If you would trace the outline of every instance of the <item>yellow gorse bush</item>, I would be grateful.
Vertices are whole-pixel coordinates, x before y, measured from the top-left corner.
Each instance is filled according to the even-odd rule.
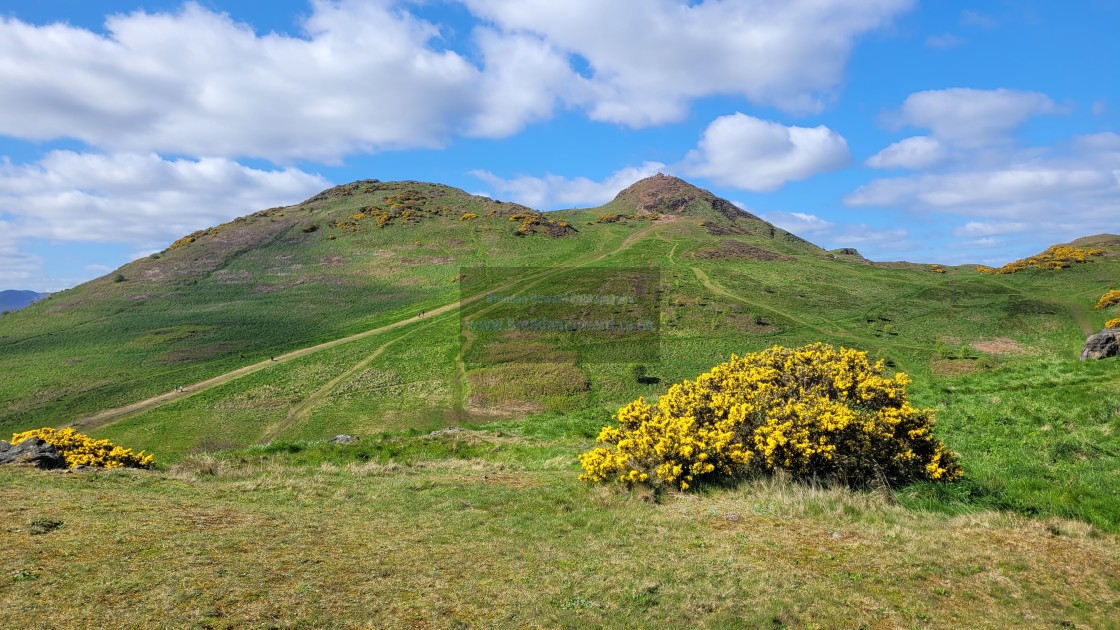
[[[1104,327],[1108,329],[1115,328],[1120,328],[1120,318],[1116,318],[1109,320],[1105,323]]]
[[[1103,294],[1096,305],[1096,310],[1102,310],[1120,303],[1120,290],[1114,290],[1107,291],[1104,295]]]
[[[1006,274],[1015,273],[1030,268],[1049,270],[1063,269],[1071,266],[1076,263],[1086,263],[1091,256],[1097,256],[1101,254],[1101,250],[1095,249],[1089,249],[1060,245],[1055,245],[1037,255],[1015,261],[999,268],[994,268],[981,265],[976,267],[977,272],[988,274]]]
[[[130,449],[115,445],[108,440],[96,440],[86,435],[78,433],[71,427],[58,430],[51,428],[42,428],[12,435],[11,445],[33,438],[39,438],[55,447],[65,459],[69,468],[84,465],[105,468],[119,468],[123,467],[150,468],[154,463],[154,456],[143,452],[135,453]]]
[[[910,406],[904,389],[911,381],[904,373],[885,377],[882,361],[870,365],[865,352],[817,343],[794,350],[778,346],[722,363],[696,378],[673,385],[653,406],[640,398],[621,408],[615,417],[619,425],[604,427],[596,440],[603,445],[580,456],[583,481],[675,486],[685,491],[702,480],[787,471],[797,477],[828,477],[858,486],[877,480],[895,482],[919,479],[953,481],[963,474],[955,454],[933,437],[934,411]]]

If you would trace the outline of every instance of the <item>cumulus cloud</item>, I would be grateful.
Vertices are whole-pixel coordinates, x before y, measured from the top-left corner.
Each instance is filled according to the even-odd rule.
[[[623,168],[599,182],[583,177],[570,178],[549,174],[542,177],[523,175],[508,179],[497,176],[485,170],[476,170],[470,172],[491,186],[499,198],[508,199],[538,209],[553,209],[600,205],[609,201],[621,190],[635,182],[664,170],[666,165],[658,162],[646,162],[640,166]]]
[[[916,249],[916,244],[908,239],[908,230],[901,228],[872,228],[865,224],[838,224],[813,214],[800,212],[772,212],[759,215],[765,220],[780,228],[800,236],[827,248],[846,247],[862,247],[867,249],[861,253],[872,258],[885,254]]]
[[[0,287],[7,288],[20,288],[32,286],[32,282],[36,277],[43,263],[42,258],[19,250],[13,227],[9,222],[0,219]]]
[[[962,162],[951,171],[873,180],[844,198],[847,205],[895,208],[923,214],[949,214],[965,216],[971,220],[954,232],[955,236],[984,238],[999,234],[1031,231],[1053,240],[1115,230],[1116,218],[1120,216],[1120,135],[1108,132],[1075,138],[1063,148],[1051,150],[1023,161],[1010,151],[995,163],[989,154],[983,163]]]
[[[805,179],[813,175],[842,168],[850,162],[850,154],[846,139],[824,125],[811,128],[784,125],[739,113],[716,118],[704,132],[696,149],[688,153],[682,166],[686,174],[710,178],[718,183],[752,191],[772,191],[791,181]]]
[[[826,234],[835,228],[835,224],[820,217],[812,214],[799,212],[771,212],[759,214],[760,218],[780,228],[800,236],[808,238],[821,234]]]
[[[932,166],[948,158],[948,150],[935,139],[925,136],[915,136],[897,142],[887,147],[867,160],[866,164],[871,167],[884,169],[891,168],[922,169]]]
[[[764,0],[684,2],[669,0],[570,0],[561,4],[552,0],[463,0],[472,12],[493,22],[502,32],[516,36],[528,32],[587,64],[587,107],[591,118],[635,126],[656,124],[682,119],[692,99],[714,94],[741,95],[756,103],[796,111],[817,111],[842,81],[844,68],[857,38],[889,24],[894,17],[913,7],[913,0],[790,0],[778,3]]]
[[[964,225],[954,230],[952,235],[962,237],[989,237],[995,235],[1002,235],[1023,232],[1030,228],[1030,224],[1022,222],[1015,222],[969,221]]]
[[[9,247],[14,247],[16,239],[36,237],[62,242],[106,242],[131,244],[139,248],[158,248],[182,235],[259,209],[298,202],[331,185],[324,178],[292,168],[268,171],[250,168],[223,158],[167,160],[153,154],[95,154],[55,150],[37,163],[15,166],[7,162],[0,167],[0,214]],[[0,240],[0,256],[4,245]]]
[[[0,64],[0,134],[36,141],[70,137],[109,151],[336,161],[347,155],[396,149],[440,147],[456,136],[505,137],[550,116],[559,105],[585,110],[594,119],[641,126],[682,119],[691,100],[716,94],[742,95],[756,102],[812,111],[839,85],[854,40],[912,6],[914,0],[815,0],[681,3],[668,0],[579,1],[575,2],[468,0],[466,5],[493,25],[473,28],[466,49],[480,56],[476,61],[447,45],[439,26],[414,16],[402,0],[315,0],[298,36],[256,33],[251,26],[190,2],[175,14],[138,12],[109,16],[102,33],[66,24],[35,25],[0,16],[0,58],[21,60],[18,64]],[[586,60],[590,77],[576,71]]]
[[[438,49],[439,29],[383,2],[317,2],[303,24],[304,37],[256,33],[248,26],[191,3],[176,14],[138,12],[107,18],[104,35],[65,24],[38,26],[0,17],[0,58],[19,59],[19,64],[0,64],[0,134],[29,139],[75,138],[95,146],[116,150],[201,155],[333,159],[349,153],[407,147],[434,147],[479,113],[480,70],[457,53]],[[529,114],[513,112],[515,119],[524,120]]]
[[[1056,104],[1043,93],[1005,89],[985,90],[966,88],[952,88],[913,93],[905,100],[900,110],[887,116],[887,122],[897,127],[908,126],[930,129],[935,138],[956,146],[975,147],[1001,140],[1010,132],[1032,117],[1041,115],[1066,113],[1068,110]]]

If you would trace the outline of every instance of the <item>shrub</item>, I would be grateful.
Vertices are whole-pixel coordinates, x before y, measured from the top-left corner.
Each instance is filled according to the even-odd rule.
[[[921,479],[952,481],[963,474],[955,454],[933,437],[934,411],[911,407],[906,397],[907,374],[884,377],[882,361],[870,365],[865,352],[817,343],[797,349],[777,347],[729,360],[696,378],[673,385],[652,407],[642,397],[621,408],[615,417],[620,425],[604,427],[596,441],[604,445],[579,456],[584,472],[579,478],[592,482],[642,483],[657,488],[669,485],[685,490],[704,480],[719,480],[784,471],[801,478],[819,477],[835,479],[853,486],[865,486],[877,480],[893,483]]]
[[[648,371],[646,366],[642,364],[631,364],[629,367],[631,374],[636,382],[641,383],[647,378]]]
[[[929,270],[932,272],[942,274],[946,273],[946,268],[942,265],[936,264],[931,265]]]
[[[113,278],[113,282],[116,283],[120,283],[125,281],[126,280],[125,276],[121,273],[116,273]]]
[[[1053,270],[1066,268],[1076,263],[1084,263],[1088,261],[1089,257],[1101,255],[1102,251],[1095,249],[1089,249],[1060,245],[1055,245],[1037,255],[1015,261],[997,269],[978,265],[977,271],[989,274],[1006,274],[1015,273],[1030,268]]]
[[[1101,296],[1095,308],[1098,310],[1102,310],[1120,303],[1120,290],[1110,290]]]
[[[136,453],[129,449],[112,444],[109,440],[95,440],[86,435],[78,433],[71,427],[58,430],[51,428],[43,428],[14,434],[10,443],[17,444],[30,438],[39,438],[55,447],[63,456],[70,467],[83,465],[107,468],[131,467],[136,468],[150,468],[154,463],[154,456],[144,452]]]
[[[1120,318],[1115,318],[1107,321],[1104,325],[1105,328],[1120,328]]]
[[[479,214],[468,212],[460,216],[460,221],[469,221],[478,218]]]
[[[609,214],[600,215],[597,219],[597,223],[614,223],[623,221],[634,218],[630,215],[609,213]]]

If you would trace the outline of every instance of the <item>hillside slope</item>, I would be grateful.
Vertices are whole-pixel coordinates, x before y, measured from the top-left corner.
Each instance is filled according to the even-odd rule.
[[[362,181],[334,188],[295,206],[265,210],[183,239],[159,254],[0,319],[0,430],[75,424],[95,435],[156,452],[163,463],[200,451],[234,448],[276,440],[318,440],[341,432],[361,435],[519,422],[586,441],[623,404],[640,395],[655,399],[669,384],[697,375],[735,353],[819,341],[862,349],[913,375],[915,403],[938,407],[946,442],[964,457],[971,502],[1120,525],[1120,503],[1110,494],[1120,481],[1120,388],[1107,362],[1093,366],[1076,361],[1085,335],[1116,314],[1092,308],[1120,275],[1120,245],[1108,234],[1089,239],[1104,252],[1066,269],[987,275],[968,267],[871,265],[857,253],[825,251],[678,179],[660,176],[638,182],[600,208],[541,213],[430,183]],[[468,328],[490,308],[459,309],[472,298],[471,268],[518,268],[506,275],[511,293],[602,292],[626,270],[647,269],[658,273],[656,339],[634,342],[657,349],[639,380],[625,363],[584,361],[568,347],[510,331],[496,338],[481,361],[463,354],[475,341]],[[1056,476],[1077,481],[1059,487],[1046,481]],[[932,495],[935,505],[961,497]]]

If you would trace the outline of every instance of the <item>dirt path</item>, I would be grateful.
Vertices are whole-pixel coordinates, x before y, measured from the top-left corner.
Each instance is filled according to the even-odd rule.
[[[127,416],[194,395],[236,379],[256,372],[276,364],[286,362],[316,352],[405,326],[438,315],[448,312],[458,307],[460,302],[456,301],[426,312],[423,318],[419,315],[355,334],[293,351],[268,360],[245,366],[194,384],[121,407],[105,410],[92,415],[80,418],[73,423],[74,428],[90,429],[106,427]]]
[[[423,317],[418,315],[365,331],[289,352],[269,360],[245,366],[187,386],[120,407],[104,410],[97,413],[79,418],[72,423],[73,427],[88,431],[111,426],[133,415],[179,400],[187,398],[276,364],[290,361],[323,350],[406,326],[457,309],[462,302],[480,299],[482,294],[462,300],[458,300],[425,312]],[[629,236],[615,249],[573,266],[581,266],[597,262],[628,249],[657,227],[656,222]],[[374,354],[358,364],[370,362],[381,349]],[[386,346],[396,342],[392,339]]]
[[[323,400],[339,385],[370,364],[390,346],[403,340],[418,331],[425,329],[428,326],[419,326],[386,342],[377,348],[369,355],[338,376],[330,380],[290,410],[284,420],[277,422],[266,428],[262,435],[261,443],[273,440],[289,428],[307,417],[314,406]]]

